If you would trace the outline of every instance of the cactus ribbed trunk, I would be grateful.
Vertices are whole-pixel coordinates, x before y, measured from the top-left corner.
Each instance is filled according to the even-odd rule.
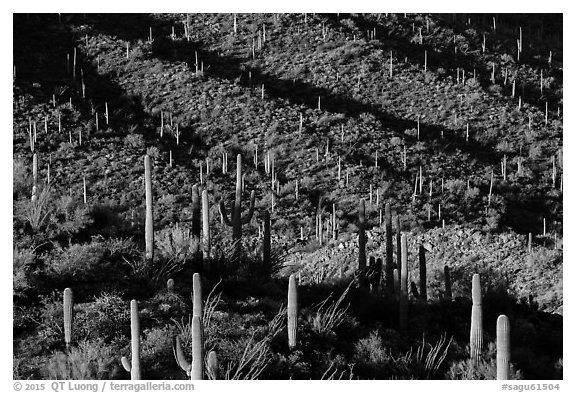
[[[297,290],[296,277],[292,274],[289,279],[288,296],[287,316],[288,334],[288,340],[289,348],[291,349],[295,347],[297,343],[297,323],[298,313]]]
[[[401,230],[400,219],[397,215],[395,218],[396,234],[396,240],[397,260],[396,265],[398,269],[400,268],[401,264],[401,254],[402,256],[401,247]]]
[[[394,285],[394,295],[397,301],[400,297],[400,274],[398,269],[396,267],[393,271]]]
[[[451,301],[452,299],[452,290],[451,281],[450,270],[448,266],[445,266],[444,269],[445,290],[445,299]]]
[[[420,298],[425,301],[427,300],[427,278],[426,265],[425,250],[422,244],[419,247],[419,262],[420,284]]]
[[[400,331],[404,332],[407,330],[408,308],[408,266],[407,259],[408,261],[407,248],[407,239],[405,234],[402,234],[401,239],[401,250],[402,256],[401,260],[400,281],[399,321]]]
[[[361,198],[359,208],[358,243],[359,248],[358,265],[359,272],[361,273],[365,270],[366,266],[366,243],[365,224],[366,226],[365,219],[365,200]]]
[[[474,274],[472,278],[472,307],[471,318],[470,341],[470,356],[473,361],[478,362],[480,358],[483,346],[482,305],[482,295],[481,290],[480,277],[478,274]]]
[[[392,225],[391,208],[389,203],[386,203],[385,208],[385,226],[386,248],[386,263],[385,267],[386,277],[386,289],[389,295],[392,295],[394,292],[394,280],[393,273],[394,269],[393,254]]]
[[[271,237],[270,230],[270,215],[268,209],[264,213],[264,227],[263,252],[263,260],[264,266],[267,271],[270,271],[271,267],[271,242],[270,235]]]
[[[192,319],[192,355],[191,380],[202,380],[203,378],[204,359],[203,352],[203,337],[201,317],[194,315]]]
[[[153,197],[152,192],[151,169],[150,157],[146,154],[144,158],[145,180],[145,189],[146,207],[145,230],[145,239],[146,247],[145,256],[148,261],[152,261],[154,256],[154,240],[153,217]]]
[[[209,205],[208,194],[208,190],[202,190],[202,218],[203,232],[202,236],[203,250],[203,258],[205,263],[210,257],[211,242],[210,231]],[[206,270],[209,267],[204,266]]]
[[[64,331],[66,348],[69,349],[72,341],[73,311],[73,291],[69,288],[64,289],[63,300],[64,324]]]
[[[496,336],[497,362],[497,380],[509,380],[510,362],[510,326],[508,317],[505,315],[500,315],[497,320]]]
[[[131,376],[131,380],[141,380],[140,359],[140,324],[138,310],[138,305],[136,300],[131,300],[130,306],[131,310]]]
[[[202,288],[201,277],[199,273],[194,273],[193,278],[193,317],[196,316],[202,318],[203,314],[202,307]]]
[[[199,240],[200,238],[201,223],[200,214],[200,204],[199,189],[198,184],[194,184],[192,188],[192,235]]]

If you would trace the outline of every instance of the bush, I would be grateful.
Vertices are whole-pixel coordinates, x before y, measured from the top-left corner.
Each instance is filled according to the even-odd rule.
[[[83,281],[92,279],[96,277],[102,278],[103,268],[107,267],[103,258],[105,251],[104,245],[96,240],[88,244],[75,244],[65,249],[58,246],[48,256],[44,257],[45,261],[46,274],[54,279],[65,280],[74,279],[72,280]]]
[[[113,346],[106,346],[102,340],[98,339],[93,341],[83,341],[79,343],[77,347],[73,347],[66,353],[58,351],[49,357],[42,372],[43,376],[47,379],[58,380],[82,380],[111,379],[118,374],[119,367],[116,360],[118,352],[117,348]]]
[[[129,147],[137,149],[139,149],[143,148],[145,144],[143,136],[139,134],[128,134],[124,139],[124,144]]]
[[[14,249],[13,258],[13,289],[15,297],[22,297],[25,291],[29,290],[31,288],[30,277],[33,273],[31,269],[35,259],[35,251],[31,248],[20,249],[16,246]]]

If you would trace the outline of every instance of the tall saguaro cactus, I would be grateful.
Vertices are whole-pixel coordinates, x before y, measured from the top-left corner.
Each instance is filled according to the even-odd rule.
[[[425,249],[423,245],[419,245],[419,262],[420,284],[420,296],[425,302],[427,299],[427,279],[426,264]]]
[[[481,290],[480,277],[478,274],[474,274],[472,278],[472,304],[470,338],[470,356],[473,361],[478,362],[480,358],[483,345],[482,306],[482,295]]]
[[[203,316],[202,303],[202,288],[201,277],[199,273],[194,273],[193,278],[193,316],[197,316],[201,317]]]
[[[246,224],[250,222],[254,211],[255,193],[253,190],[251,193],[250,203],[248,213],[242,218],[241,211],[242,181],[242,162],[241,155],[237,154],[237,165],[236,184],[235,201],[231,213],[231,218],[228,217],[224,201],[222,199],[219,206],[220,213],[225,224],[233,228],[233,239],[236,243],[235,250],[238,256],[240,254],[241,250],[242,224]]]
[[[264,266],[267,270],[271,268],[271,246],[270,219],[270,215],[267,209],[264,212],[264,228],[263,232],[264,237],[263,242],[263,260]]]
[[[292,274],[289,279],[288,296],[287,316],[288,334],[288,340],[289,348],[291,349],[295,347],[297,343],[297,325],[298,311],[297,290],[296,277]]]
[[[401,264],[401,257],[402,253],[401,248],[401,226],[400,219],[398,215],[397,214],[395,218],[396,234],[396,239],[397,259],[397,267],[400,268]]]
[[[401,239],[401,253],[400,286],[399,316],[399,323],[400,329],[403,333],[407,330],[408,308],[408,268],[407,241],[406,234],[402,234]]]
[[[145,189],[146,207],[145,230],[145,235],[146,251],[145,253],[146,259],[150,261],[153,260],[154,254],[154,239],[153,216],[153,196],[152,191],[151,168],[150,158],[147,154],[144,157],[145,181]]]
[[[73,323],[73,291],[69,288],[64,289],[63,300],[64,324],[64,331],[66,348],[69,349],[72,341]]]
[[[130,306],[131,310],[131,362],[125,357],[120,358],[123,366],[124,366],[125,370],[131,373],[131,380],[141,380],[140,359],[140,324],[138,310],[138,305],[136,300],[131,300]]]
[[[202,239],[203,247],[202,245],[203,253],[203,258],[205,262],[210,258],[211,241],[210,230],[209,203],[208,196],[208,192],[206,189],[202,191],[202,227],[203,225],[202,234]],[[207,268],[207,264],[203,267]]]
[[[392,227],[391,207],[389,203],[386,203],[385,208],[385,226],[386,248],[386,255],[385,266],[386,278],[385,276],[386,284],[386,288],[389,295],[392,295],[394,291],[394,282],[393,273],[394,269],[393,254]]]
[[[191,380],[202,380],[203,378],[204,361],[203,350],[203,336],[201,318],[200,316],[194,315],[192,319],[192,355]]]
[[[505,315],[500,315],[497,320],[496,336],[497,362],[497,380],[509,380],[510,362],[510,326],[508,317]]]
[[[360,201],[359,209],[358,242],[359,249],[358,264],[358,269],[361,274],[366,268],[366,240],[365,227],[366,223],[365,218],[365,200],[362,198]]]
[[[201,230],[200,221],[200,202],[199,189],[198,184],[194,184],[192,188],[192,235],[199,240],[200,238],[200,228]]]

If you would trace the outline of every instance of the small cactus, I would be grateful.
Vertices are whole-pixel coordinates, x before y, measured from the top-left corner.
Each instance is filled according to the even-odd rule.
[[[196,316],[202,318],[203,314],[202,307],[202,288],[201,277],[199,273],[194,273],[193,278],[193,317]]]
[[[288,336],[289,348],[291,349],[295,347],[297,342],[297,325],[298,311],[297,290],[296,277],[292,274],[289,279],[288,296],[287,316],[288,326]]]
[[[122,357],[121,361],[126,371],[131,373],[131,380],[141,380],[140,359],[140,324],[138,310],[138,305],[136,300],[132,300],[130,304],[131,312],[131,362],[126,357]]]
[[[150,157],[146,154],[144,157],[145,181],[145,190],[146,206],[145,229],[145,235],[146,251],[145,255],[147,260],[152,261],[154,256],[154,239],[153,216],[153,197],[152,192],[151,169]]]
[[[510,326],[508,317],[505,315],[500,315],[497,320],[496,336],[497,362],[497,380],[509,380],[510,362]]]
[[[482,295],[481,290],[480,277],[478,274],[474,274],[472,280],[472,303],[473,301],[471,316],[470,343],[470,356],[473,361],[478,362],[480,358],[483,346],[482,305]]]
[[[167,291],[171,293],[174,292],[174,279],[171,278],[167,280]]]
[[[64,322],[64,331],[66,348],[69,349],[72,341],[73,313],[73,291],[69,288],[64,289],[63,300]]]
[[[218,379],[218,368],[219,366],[216,352],[212,350],[208,353],[208,357],[206,363],[206,372],[209,378],[209,379],[216,380]]]

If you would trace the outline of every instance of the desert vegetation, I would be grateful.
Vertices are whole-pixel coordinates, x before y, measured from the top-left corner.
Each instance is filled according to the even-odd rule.
[[[13,121],[13,376],[18,379],[563,379],[563,204],[563,58],[562,15],[481,14],[14,14]]]

